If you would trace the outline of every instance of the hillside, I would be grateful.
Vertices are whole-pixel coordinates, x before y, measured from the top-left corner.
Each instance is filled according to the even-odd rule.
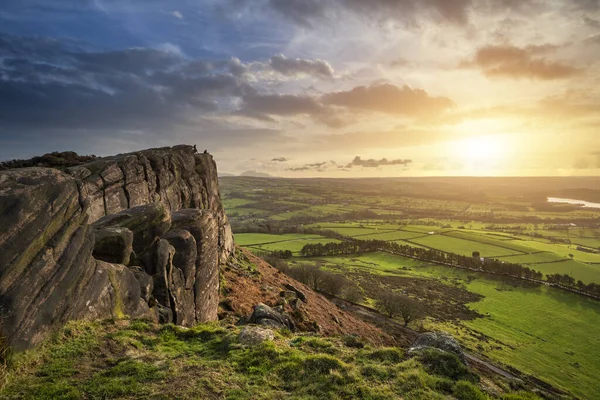
[[[375,325],[348,306],[339,307],[316,290],[294,279],[244,249],[236,247],[221,201],[216,165],[209,153],[198,154],[193,146],[175,146],[98,159],[62,170],[37,167],[0,171],[0,221],[6,228],[0,235],[0,386],[0,399],[149,399],[191,398],[398,399],[537,399],[528,389],[548,398],[560,397],[559,392],[537,387],[482,362],[468,366],[471,359],[450,335],[438,333],[419,334],[379,315]]]

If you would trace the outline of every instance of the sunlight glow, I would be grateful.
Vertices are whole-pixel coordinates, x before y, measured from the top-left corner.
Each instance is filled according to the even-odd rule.
[[[449,150],[462,165],[464,170],[470,175],[480,175],[484,173],[495,175],[507,167],[511,151],[511,144],[508,135],[482,135],[478,136],[472,136],[450,143]]]

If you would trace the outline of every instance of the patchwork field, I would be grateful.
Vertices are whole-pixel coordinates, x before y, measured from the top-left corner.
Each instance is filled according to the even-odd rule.
[[[313,259],[299,257],[302,246],[308,243],[326,243],[334,240],[319,235],[319,230],[334,231],[348,238],[367,240],[373,239],[470,256],[476,251],[483,257],[520,264],[547,274],[567,274],[584,283],[600,283],[600,209],[582,209],[577,206],[547,203],[546,197],[560,194],[561,190],[576,190],[583,196],[600,196],[597,178],[488,178],[308,179],[298,180],[282,179],[226,178],[222,185],[228,215],[233,211],[232,228],[255,233],[235,235],[237,243],[262,251],[291,250],[295,257],[288,261],[291,265],[318,262],[324,269],[342,274],[353,280],[367,297],[364,302],[371,305],[380,285],[404,292],[425,302],[433,316],[425,324],[427,328],[445,330],[455,334],[471,351],[535,376],[584,399],[596,399],[600,389],[597,373],[600,369],[600,337],[596,334],[600,321],[600,301],[531,282],[465,271],[383,253],[373,253]],[[273,232],[289,232],[291,227],[300,234],[272,235]],[[269,227],[267,235],[261,226]],[[291,210],[282,209],[282,202]]]

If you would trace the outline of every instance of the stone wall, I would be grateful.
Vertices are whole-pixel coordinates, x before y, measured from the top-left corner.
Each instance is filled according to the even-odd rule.
[[[189,326],[197,323],[216,319],[219,287],[219,265],[226,262],[233,250],[233,237],[221,203],[215,162],[210,154],[197,154],[192,146],[178,146],[171,148],[153,149],[105,158],[63,171],[45,168],[26,168],[0,172],[0,324],[3,333],[16,348],[25,348],[42,340],[47,333],[71,319],[141,317]]]

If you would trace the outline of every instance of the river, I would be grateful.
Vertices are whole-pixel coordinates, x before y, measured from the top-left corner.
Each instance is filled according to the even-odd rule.
[[[600,208],[600,203],[594,203],[581,200],[580,200],[565,198],[548,197],[547,200],[550,203],[565,203],[577,205],[580,205],[585,208]]]

